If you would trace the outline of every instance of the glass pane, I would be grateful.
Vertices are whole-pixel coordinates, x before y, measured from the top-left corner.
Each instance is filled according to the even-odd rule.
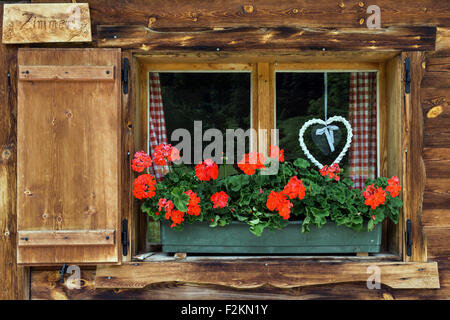
[[[279,131],[280,147],[284,149],[286,159],[293,160],[299,157],[306,158],[299,144],[299,130],[306,121],[315,118],[325,120],[324,85],[324,73],[276,72],[276,124]],[[342,123],[335,122],[331,124],[337,126],[333,131],[333,153],[329,142],[324,131],[320,134],[317,130],[325,126],[320,124],[312,125],[307,128],[303,137],[305,144],[312,155],[322,164],[332,164],[344,147],[348,131]],[[340,116],[354,124],[357,116],[355,112],[349,114],[350,96],[350,86],[351,72],[327,73],[327,118],[334,116]],[[339,164],[344,170],[344,175],[348,177],[350,164],[355,168],[355,161],[351,162],[349,150]],[[361,130],[368,130],[369,125],[374,131],[376,145],[376,121],[375,124],[363,124],[367,127],[352,126],[353,134],[361,134]],[[376,99],[376,80],[363,87],[368,95],[373,94]],[[364,100],[359,100],[353,103],[358,108],[368,103],[375,106],[376,113],[376,100],[371,100],[364,96]],[[353,141],[350,149],[355,146],[357,141]],[[375,74],[377,73],[364,73],[364,75]],[[358,95],[363,89],[359,87]],[[376,162],[370,164],[376,167]]]
[[[190,72],[175,72],[170,73],[159,73],[165,117],[168,142],[175,146],[179,141],[171,141],[172,133],[179,128],[186,128],[192,136],[191,147],[192,163],[194,163],[194,121],[201,121],[201,129],[203,134],[207,129],[217,129],[221,131],[224,139],[223,152],[226,152],[225,137],[226,129],[240,129],[246,130],[250,129],[251,91],[251,73],[213,72],[194,73]],[[236,145],[234,149],[235,162],[240,160],[241,155],[236,154]],[[201,143],[203,149],[212,141],[205,141]],[[249,148],[249,140],[246,140],[246,153]]]

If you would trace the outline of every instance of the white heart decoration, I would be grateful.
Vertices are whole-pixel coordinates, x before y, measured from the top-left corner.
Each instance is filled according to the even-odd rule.
[[[333,162],[334,163],[339,163],[345,155],[351,144],[353,135],[352,132],[352,128],[349,122],[344,118],[340,116],[333,116],[326,121],[319,119],[312,119],[304,123],[299,132],[299,142],[302,149],[305,154],[312,163],[321,169],[322,169],[323,165],[315,159],[313,155],[311,155],[303,140],[303,136],[307,128],[313,124],[317,124],[328,125],[334,122],[340,122],[344,124],[347,130],[347,140],[345,146],[341,152]]]

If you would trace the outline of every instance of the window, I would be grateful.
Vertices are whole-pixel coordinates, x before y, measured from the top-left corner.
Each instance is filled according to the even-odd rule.
[[[277,143],[270,136],[270,130],[266,136],[260,131],[255,134],[252,148],[264,152],[269,144],[277,144],[284,149],[286,158],[292,160],[298,157],[307,157],[299,144],[299,129],[308,120],[336,116],[341,116],[350,122],[353,129],[353,144],[340,162],[346,175],[353,180],[356,188],[363,188],[365,179],[377,177],[380,166],[378,136],[383,127],[378,125],[378,111],[379,107],[378,82],[380,67],[379,63],[351,64],[334,65],[325,63],[320,65],[300,64],[267,63],[235,64],[167,64],[155,63],[145,65],[146,80],[148,78],[148,95],[146,114],[150,116],[144,135],[144,139],[150,152],[152,143],[156,145],[165,142],[176,146],[180,141],[179,129],[184,129],[190,136],[189,144],[181,147],[182,156],[189,153],[183,160],[187,164],[195,164],[206,158],[203,153],[212,139],[205,139],[204,132],[209,129],[217,129],[223,133],[228,129],[279,129],[279,139]],[[322,126],[314,125],[308,128],[303,136],[306,144],[319,163],[331,164],[340,153],[347,141],[346,128],[342,123],[333,123],[333,141],[331,145],[325,134],[320,135],[315,132]],[[147,238],[152,245],[160,241],[159,223],[149,221]],[[202,139],[201,152],[194,150],[195,139]],[[233,151],[234,163],[241,159],[236,147]],[[156,175],[163,176],[164,170],[157,174],[158,168],[154,166]],[[215,149],[213,156],[220,157]],[[249,152],[249,142],[244,152]],[[152,117],[158,121],[152,124]]]
[[[96,274],[96,288],[129,288],[144,287],[154,283],[175,281],[180,282],[217,284],[239,288],[257,287],[268,284],[284,288],[333,282],[366,281],[368,266],[378,266],[383,275],[382,282],[392,288],[439,288],[437,262],[426,262],[426,248],[420,235],[420,225],[415,225],[414,221],[419,221],[413,199],[404,193],[405,206],[398,225],[388,224],[383,226],[383,253],[371,256],[359,257],[334,256],[326,258],[322,256],[260,256],[256,257],[234,256],[189,256],[181,261],[176,261],[177,257],[158,254],[161,248],[155,247],[134,249],[123,266],[98,266]],[[251,70],[251,124],[254,129],[270,129],[276,126],[275,96],[276,76],[280,72],[305,73],[342,72],[377,72],[378,123],[377,134],[377,170],[381,176],[398,175],[405,187],[414,188],[412,170],[406,170],[405,165],[418,163],[419,157],[410,156],[406,159],[403,151],[405,147],[413,148],[412,141],[420,135],[421,126],[413,126],[411,113],[421,112],[418,96],[405,94],[403,83],[403,63],[406,57],[411,57],[411,65],[420,68],[420,53],[331,53],[327,54],[308,52],[304,54],[272,56],[261,54],[248,55],[234,54],[170,54],[136,55],[138,86],[136,86],[139,109],[134,122],[140,135],[135,135],[136,150],[146,145],[142,138],[146,136],[147,85],[149,71],[222,70],[229,68]],[[407,256],[405,238],[406,219],[413,219],[413,237],[414,245],[411,256]],[[259,135],[252,140],[254,147],[264,151],[270,141]],[[146,241],[140,237],[147,232],[141,229],[140,233],[131,236],[140,239],[136,243],[141,244]],[[141,228],[145,224],[135,219],[131,227]],[[420,78],[413,77],[411,87],[418,86]],[[138,212],[135,204],[136,217],[143,217]],[[246,59],[252,63],[248,64],[240,63]],[[152,252],[134,256],[139,252],[148,252]],[[180,63],[173,64],[174,58]]]

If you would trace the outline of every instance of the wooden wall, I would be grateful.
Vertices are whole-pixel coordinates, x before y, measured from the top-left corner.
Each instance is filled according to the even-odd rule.
[[[81,290],[70,290],[59,282],[59,275],[56,270],[34,269],[31,275],[31,299],[125,299],[129,298],[158,299],[409,299],[449,299],[450,293],[450,75],[450,1],[427,0],[373,0],[369,1],[325,0],[308,1],[304,0],[277,1],[265,0],[244,1],[236,0],[215,0],[207,1],[195,0],[187,2],[163,0],[136,0],[124,1],[92,0],[90,3],[94,45],[99,45],[100,34],[96,26],[113,24],[134,25],[139,28],[150,27],[155,30],[200,30],[210,28],[284,28],[364,28],[367,5],[378,4],[382,11],[381,22],[383,27],[412,27],[439,26],[436,46],[437,52],[427,53],[423,65],[424,75],[421,87],[421,95],[424,123],[424,158],[427,178],[423,201],[422,221],[428,241],[428,259],[438,261],[441,289],[431,290],[393,290],[385,286],[380,290],[367,290],[365,283],[351,283],[315,286],[290,289],[278,289],[267,287],[249,290],[240,290],[210,285],[198,285],[187,283],[165,283],[152,286],[142,290],[94,290],[95,269],[86,269],[82,271],[83,285]],[[15,160],[16,126],[15,122],[16,102],[16,90],[15,67],[16,47],[0,45],[0,255],[0,299],[27,298],[27,269],[17,267],[15,263],[15,223],[16,171]],[[71,2],[46,0],[32,2]]]

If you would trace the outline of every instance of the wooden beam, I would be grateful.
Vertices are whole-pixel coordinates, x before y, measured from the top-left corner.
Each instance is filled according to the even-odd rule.
[[[427,25],[450,26],[450,5],[449,1],[423,0],[396,1],[388,0],[354,1],[339,0],[335,1],[320,1],[298,0],[283,1],[263,0],[253,1],[231,0],[194,0],[188,1],[148,0],[132,0],[111,2],[110,0],[89,0],[89,6],[91,10],[91,18],[93,25],[118,23],[125,24],[139,24],[155,28],[179,28],[232,27],[259,26],[266,27],[291,25],[298,27],[323,27],[338,28],[343,27],[366,28],[366,20],[371,15],[366,12],[369,5],[378,5],[381,10],[381,27],[396,26]],[[34,0],[31,2],[60,2],[60,0]]]
[[[435,49],[436,27],[394,27],[382,29],[350,28],[333,29],[321,28],[272,27],[266,28],[247,27],[233,28],[212,28],[192,31],[192,29],[175,31],[157,30],[140,25],[102,25],[97,27],[97,46],[102,47],[116,47],[140,49],[144,51],[155,50],[177,50],[219,51],[262,50],[272,50],[281,49],[296,52],[304,50],[332,50],[337,51],[362,50],[366,51],[387,50],[420,51],[427,50],[431,51]]]
[[[271,139],[271,133],[274,128],[274,93],[274,75],[273,64],[265,63],[257,63],[257,97],[258,111],[257,126],[258,146],[258,151],[263,153],[265,156],[269,155],[269,146],[272,144]]]
[[[450,49],[450,28],[439,28],[438,26],[437,30],[436,45],[436,51],[449,51]]]
[[[24,81],[98,81],[114,81],[115,76],[114,71],[114,66],[65,66],[25,65],[19,65],[19,80]]]
[[[450,51],[438,52],[440,53],[427,54],[423,65],[425,68],[425,72],[421,86],[423,88],[445,88],[448,90],[450,87]]]
[[[267,285],[279,288],[290,288],[314,285],[350,282],[366,282],[372,273],[367,271],[369,267],[377,267],[381,273],[381,283],[392,288],[440,288],[437,262],[421,263],[381,262],[328,262],[324,261],[308,262],[291,260],[278,261],[274,260],[260,261],[235,261],[219,260],[191,261],[188,256],[187,260],[167,262],[128,263],[121,266],[97,266],[95,283],[96,288],[142,288],[152,284],[166,282],[177,282],[203,284],[212,284],[243,289],[256,288]]]
[[[18,247],[49,246],[86,246],[93,245],[97,246],[104,245],[115,245],[115,230],[58,230],[56,231],[19,231],[18,234],[19,237],[18,242]]]

